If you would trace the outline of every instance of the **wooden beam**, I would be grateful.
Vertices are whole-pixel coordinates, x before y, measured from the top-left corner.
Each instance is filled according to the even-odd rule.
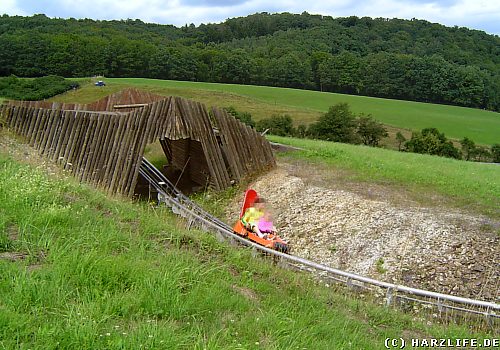
[[[112,107],[115,109],[132,108],[138,108],[147,106],[148,104],[143,103],[141,104],[133,104],[115,105]]]

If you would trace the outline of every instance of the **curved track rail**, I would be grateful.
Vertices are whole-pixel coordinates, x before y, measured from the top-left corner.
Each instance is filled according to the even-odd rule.
[[[492,325],[500,320],[500,305],[496,303],[466,298],[409,287],[381,281],[336,269],[305,259],[292,255],[286,254],[261,246],[233,233],[232,228],[228,225],[207,212],[179,191],[166,177],[147,160],[143,158],[140,168],[140,173],[158,193],[158,201],[167,205],[176,214],[185,218],[188,223],[188,228],[195,227],[215,233],[218,239],[244,245],[278,258],[280,262],[298,269],[310,271],[315,271],[324,279],[343,283],[354,288],[371,290],[376,289],[384,291],[386,306],[398,302],[404,305],[411,305],[415,303],[436,307],[440,313],[444,310],[449,310],[485,316],[488,324]]]

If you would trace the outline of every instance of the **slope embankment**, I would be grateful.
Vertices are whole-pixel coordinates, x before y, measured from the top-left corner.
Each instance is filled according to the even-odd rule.
[[[0,272],[0,348],[87,349],[112,349],[135,348],[163,349],[184,348],[284,349],[301,348],[328,349],[334,348],[384,349],[384,339],[404,336],[408,338],[421,337],[431,338],[484,337],[489,335],[471,332],[465,327],[435,325],[414,315],[405,315],[317,284],[306,275],[282,270],[269,261],[253,257],[250,251],[222,244],[209,234],[196,230],[189,230],[167,210],[117,197],[108,197],[66,175],[56,167],[41,160],[38,154],[0,129]]]
[[[319,169],[308,163],[282,161],[277,170],[262,176],[250,186],[265,197],[273,208],[276,226],[281,234],[290,241],[294,254],[336,268],[390,282],[454,295],[499,302],[500,236],[494,231],[500,227],[500,222],[484,216],[447,208],[425,207],[409,200],[395,202],[389,192],[384,192],[379,188],[373,188],[363,194],[328,185],[328,180],[321,185]],[[228,216],[236,216],[235,210],[228,210]],[[322,175],[328,177],[330,173],[326,172]],[[238,207],[235,202],[231,207]]]

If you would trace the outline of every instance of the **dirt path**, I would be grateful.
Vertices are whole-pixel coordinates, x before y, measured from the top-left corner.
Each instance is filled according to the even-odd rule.
[[[306,164],[301,165],[281,162],[277,169],[263,176],[250,186],[263,194],[274,209],[275,223],[281,235],[290,241],[293,254],[319,262],[329,266],[391,282],[461,296],[487,300],[499,301],[500,237],[490,227],[498,227],[499,223],[485,217],[470,215],[451,210],[422,207],[390,189],[374,186],[357,191],[341,190],[339,185],[331,185],[326,177],[334,175],[317,171]],[[228,217],[235,217],[240,203],[234,203]],[[319,186],[323,176],[326,187]]]

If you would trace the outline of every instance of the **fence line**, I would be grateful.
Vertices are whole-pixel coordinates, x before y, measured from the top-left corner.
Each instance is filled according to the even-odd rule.
[[[132,197],[137,183],[139,166],[147,144],[161,140],[169,164],[177,171],[187,164],[186,159],[191,158],[185,177],[199,185],[208,184],[217,190],[224,189],[239,181],[249,173],[263,171],[275,166],[275,159],[269,142],[253,129],[237,120],[222,109],[212,108],[210,113],[203,104],[178,97],[166,97],[134,89],[126,89],[87,105],[57,103],[41,101],[7,101],[0,106],[0,114],[4,116],[6,124],[15,132],[23,137],[43,155],[65,167],[78,179],[105,189],[110,193],[119,193]],[[170,152],[174,148],[178,151]]]

